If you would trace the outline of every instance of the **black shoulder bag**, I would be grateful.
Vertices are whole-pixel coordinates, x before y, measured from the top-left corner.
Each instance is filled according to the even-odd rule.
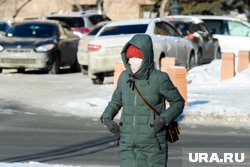
[[[178,139],[179,141],[180,127],[176,121],[172,121],[166,128],[168,137],[168,142],[173,143],[177,141]],[[135,84],[134,82],[134,87],[136,91],[138,94],[147,105],[156,115],[160,116],[160,113],[146,100],[138,89],[136,85]]]

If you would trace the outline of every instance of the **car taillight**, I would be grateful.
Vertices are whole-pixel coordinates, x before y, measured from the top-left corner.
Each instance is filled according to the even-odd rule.
[[[101,45],[89,44],[88,45],[88,51],[91,52],[99,51],[101,49]]]
[[[72,28],[72,31],[75,32],[85,33],[89,33],[90,31],[90,29],[88,28]]]

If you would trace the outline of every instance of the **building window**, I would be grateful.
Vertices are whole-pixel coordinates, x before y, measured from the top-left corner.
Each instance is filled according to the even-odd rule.
[[[158,16],[158,12],[155,8],[154,5],[140,5],[140,9],[139,18],[156,18]]]
[[[93,10],[97,10],[96,4],[85,5],[87,4],[81,5],[82,4],[78,5],[73,5],[72,7],[72,11],[77,12],[75,11],[80,11]]]

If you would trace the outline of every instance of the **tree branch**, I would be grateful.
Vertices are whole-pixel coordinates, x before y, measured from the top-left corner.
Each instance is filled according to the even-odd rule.
[[[20,12],[28,3],[32,1],[33,0],[28,0],[20,6],[16,11],[14,15],[13,14],[12,18],[16,18],[16,17]]]

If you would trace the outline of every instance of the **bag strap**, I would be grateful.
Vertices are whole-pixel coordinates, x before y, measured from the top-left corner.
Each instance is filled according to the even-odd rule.
[[[135,83],[134,82],[134,87],[136,91],[142,99],[148,106],[148,107],[154,111],[156,115],[157,113],[158,117],[160,114],[150,103],[146,100],[139,90]]]

